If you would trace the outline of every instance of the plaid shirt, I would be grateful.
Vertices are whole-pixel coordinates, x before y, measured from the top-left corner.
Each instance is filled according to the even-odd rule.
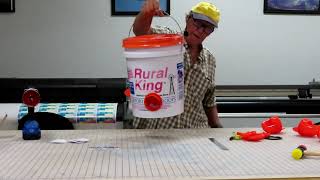
[[[133,127],[140,129],[155,129],[178,128],[209,128],[208,121],[205,111],[205,107],[212,107],[216,105],[215,90],[215,78],[214,80],[215,72],[216,62],[214,57],[207,49],[203,48],[200,53],[200,55],[198,58],[198,62],[193,64],[191,62],[191,58],[187,50],[184,54],[184,89],[185,96],[184,103],[184,111],[182,114],[171,117],[161,118],[142,118],[134,117],[133,122]],[[166,27],[158,27],[156,28],[152,28],[153,33],[158,34],[175,34],[176,32]],[[188,48],[185,43],[185,48]]]

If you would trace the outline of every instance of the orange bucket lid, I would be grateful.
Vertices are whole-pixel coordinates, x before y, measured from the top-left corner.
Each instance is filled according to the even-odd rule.
[[[172,46],[182,44],[183,40],[183,38],[181,35],[177,34],[154,34],[150,35],[145,35],[133,37],[130,37],[123,40],[123,45],[121,45],[125,48],[154,48],[161,47]]]

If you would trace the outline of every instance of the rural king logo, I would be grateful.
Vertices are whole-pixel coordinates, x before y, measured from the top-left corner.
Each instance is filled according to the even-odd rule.
[[[145,91],[150,91],[158,93],[162,91],[164,82],[159,80],[164,78],[168,78],[168,67],[167,67],[158,70],[146,71],[140,68],[135,68],[133,71],[131,70],[128,71],[128,77],[130,78],[134,78],[135,80],[134,87],[136,90]]]

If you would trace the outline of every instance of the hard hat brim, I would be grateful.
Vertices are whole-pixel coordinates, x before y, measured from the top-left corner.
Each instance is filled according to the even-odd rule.
[[[193,18],[195,19],[202,20],[209,22],[211,24],[216,28],[218,28],[218,24],[208,17],[202,14],[194,12],[191,13]]]

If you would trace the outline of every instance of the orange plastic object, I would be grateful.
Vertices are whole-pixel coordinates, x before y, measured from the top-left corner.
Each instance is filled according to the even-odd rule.
[[[37,89],[31,88],[27,89],[26,89],[23,94],[22,99],[23,103],[29,107],[34,107],[38,104],[40,103],[40,95]]]
[[[248,141],[259,141],[266,138],[270,136],[270,133],[262,132],[263,133],[258,133],[255,131],[249,131],[244,133],[240,132],[237,132],[237,135],[239,135],[241,139]]]
[[[127,88],[124,92],[124,93],[126,97],[130,97],[131,93],[130,92],[130,88]]]
[[[313,121],[309,119],[305,118],[303,119],[299,122],[298,126],[293,128],[293,130],[297,132],[299,135],[307,137],[312,137],[319,134],[319,127],[316,125],[314,125]]]
[[[162,106],[162,99],[159,94],[154,93],[150,93],[145,97],[144,102],[144,104],[147,110],[151,111],[155,111],[159,110]]]
[[[266,120],[261,123],[262,129],[266,132],[272,134],[277,134],[281,132],[283,128],[282,123],[280,118],[276,116],[274,116]]]
[[[121,45],[125,48],[149,48],[164,47],[178,45],[183,43],[183,39],[182,35],[174,34],[153,34],[151,35],[141,35],[143,36],[130,37],[123,40],[123,45]]]

